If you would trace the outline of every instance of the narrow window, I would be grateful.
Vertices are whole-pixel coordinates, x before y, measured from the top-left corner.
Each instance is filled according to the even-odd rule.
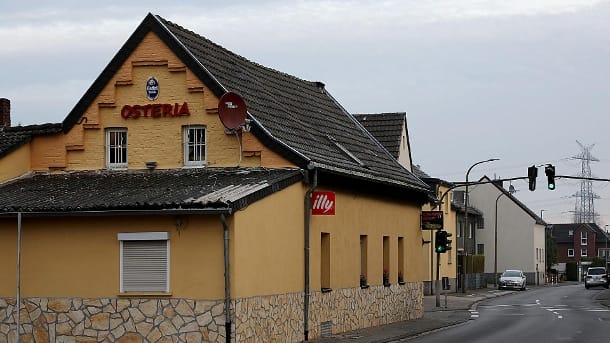
[[[485,253],[484,244],[477,244],[477,254],[480,255],[484,255]]]
[[[321,286],[322,290],[331,290],[330,283],[330,234],[322,232],[321,235],[321,260],[320,258],[321,264],[320,268],[321,276]]]
[[[390,237],[388,236],[383,236],[383,283],[384,285],[388,285],[390,283],[389,279],[390,271]]]
[[[581,248],[581,256],[584,257],[588,256],[587,248]]]
[[[110,128],[106,130],[106,164],[108,169],[122,169],[127,168],[127,128]]]
[[[398,237],[398,282],[400,283],[404,282],[405,272],[404,267],[405,263],[404,250],[404,237]]]
[[[574,257],[574,249],[568,249],[567,252],[567,256],[570,257]]]
[[[206,130],[204,126],[185,126],[183,130],[184,158],[184,166],[201,166],[205,165],[206,159]]]
[[[587,245],[587,232],[585,231],[581,231],[581,245]]]
[[[143,232],[139,233],[118,233],[118,239],[120,242],[120,292],[169,292],[169,237],[167,232]]]
[[[368,273],[367,268],[367,256],[368,236],[366,235],[360,235],[360,285],[365,287],[368,283],[367,282]]]

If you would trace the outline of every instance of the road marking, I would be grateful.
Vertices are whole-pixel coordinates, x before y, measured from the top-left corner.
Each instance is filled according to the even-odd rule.
[[[470,310],[469,311],[471,314],[470,318],[473,319],[479,318],[479,313],[478,311]]]

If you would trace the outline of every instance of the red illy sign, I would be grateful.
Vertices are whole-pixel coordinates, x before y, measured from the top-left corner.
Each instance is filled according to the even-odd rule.
[[[311,200],[311,210],[312,215],[335,215],[335,192],[313,192]]]

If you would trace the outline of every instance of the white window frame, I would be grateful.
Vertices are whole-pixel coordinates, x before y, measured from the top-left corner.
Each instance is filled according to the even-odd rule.
[[[183,156],[184,166],[198,167],[206,165],[207,157],[207,131],[206,126],[200,125],[189,125],[183,127]],[[199,141],[189,142],[189,134],[191,130],[203,130],[203,142]],[[196,149],[195,155],[199,155],[200,159],[190,160],[190,153],[191,148]]]
[[[585,231],[581,231],[581,245],[587,245],[587,232]]]
[[[107,128],[106,131],[105,138],[106,142],[105,146],[106,154],[106,165],[108,169],[126,169],[128,166],[128,141],[127,128]],[[119,134],[124,135],[124,142],[117,143],[111,141],[112,134]],[[116,154],[125,155],[121,157],[121,161],[117,162],[111,162],[111,157],[114,150]]]
[[[147,292],[162,293],[168,293],[170,289],[170,251],[169,236],[168,232],[138,232],[136,233],[118,233],[118,239],[120,242],[120,293],[126,293],[130,292],[141,293]],[[125,251],[130,248],[125,246],[125,242],[140,242],[141,247],[146,247],[146,243],[150,243],[151,251],[146,252],[150,255],[144,260],[151,261],[158,261],[159,263],[153,267],[164,269],[165,274],[164,276],[165,280],[162,280],[163,286],[159,287],[157,282],[151,281],[151,285],[147,285],[142,287],[138,286],[129,285],[129,279],[125,274],[125,264],[126,260]],[[166,248],[154,251],[154,247],[152,242],[158,242],[165,241]]]
[[[588,255],[588,253],[587,248],[581,248],[581,257],[587,257]]]
[[[567,249],[567,256],[570,257],[574,257],[574,253],[575,253],[574,249]]]

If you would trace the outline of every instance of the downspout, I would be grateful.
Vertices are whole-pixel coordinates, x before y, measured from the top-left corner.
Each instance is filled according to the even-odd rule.
[[[224,271],[225,293],[225,332],[226,342],[229,343],[231,342],[231,327],[230,302],[230,279],[229,256],[229,234],[228,225],[226,219],[225,214],[220,214],[220,218],[223,226],[224,240]]]
[[[18,222],[17,245],[17,285],[16,304],[15,308],[16,314],[16,338],[15,342],[18,343],[20,342],[20,309],[21,299],[20,286],[21,282],[20,278],[21,256],[21,239],[22,219],[22,215],[19,211],[17,218]]]
[[[304,284],[304,320],[303,324],[304,330],[304,341],[308,341],[308,337],[309,329],[308,325],[309,317],[310,283],[310,233],[311,211],[311,196],[317,186],[317,171],[311,162],[307,167],[308,177],[310,171],[313,171],[313,180],[305,196],[304,203],[305,207],[304,220]]]

